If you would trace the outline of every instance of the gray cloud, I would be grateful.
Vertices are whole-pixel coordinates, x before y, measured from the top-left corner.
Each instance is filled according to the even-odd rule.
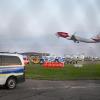
[[[78,35],[89,38],[90,37],[100,31],[100,27],[99,29],[100,24],[99,19],[100,21],[100,5],[99,7],[100,1],[98,0],[8,0],[0,0],[0,50],[3,51],[16,51],[20,52],[25,51],[30,51],[47,52],[59,54],[59,55],[79,53],[84,53],[87,55],[91,55],[100,56],[99,52],[100,50],[100,44],[88,44],[84,43],[76,44],[72,42],[74,41],[68,41],[64,39],[58,39],[54,34],[58,31],[65,31],[70,33],[77,32]]]

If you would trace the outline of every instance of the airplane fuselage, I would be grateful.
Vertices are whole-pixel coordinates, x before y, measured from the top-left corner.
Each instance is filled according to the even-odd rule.
[[[70,35],[69,33],[63,32],[57,32],[57,36],[60,37],[65,38],[69,40],[72,40],[77,43],[81,42],[90,43],[100,43],[100,34],[97,34],[96,37],[89,38],[85,38],[75,35],[76,34]]]
[[[70,40],[73,40],[75,42],[82,42],[89,43],[93,43],[100,42],[100,41],[97,41],[91,38],[87,39],[89,38],[85,38],[77,36],[74,35],[74,38],[70,38]],[[73,36],[72,35],[72,37],[73,37]]]

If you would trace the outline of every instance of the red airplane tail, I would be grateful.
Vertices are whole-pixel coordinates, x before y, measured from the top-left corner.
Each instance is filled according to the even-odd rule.
[[[60,37],[66,38],[69,37],[69,33],[63,32],[57,32],[57,36]]]

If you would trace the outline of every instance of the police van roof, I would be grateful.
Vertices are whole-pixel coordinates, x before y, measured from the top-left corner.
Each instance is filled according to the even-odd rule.
[[[22,62],[22,63],[24,66],[23,57],[21,54],[16,53],[4,52],[0,52],[0,56],[16,56],[20,58]]]

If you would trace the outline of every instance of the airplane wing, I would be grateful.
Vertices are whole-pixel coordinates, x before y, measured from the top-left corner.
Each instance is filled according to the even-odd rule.
[[[76,37],[74,33],[71,37],[71,41],[72,39],[75,43],[79,43],[79,42]]]

